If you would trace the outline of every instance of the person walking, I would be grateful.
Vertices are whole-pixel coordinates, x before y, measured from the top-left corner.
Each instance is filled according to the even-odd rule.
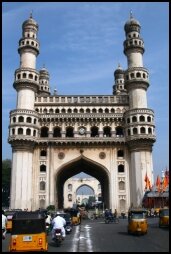
[[[7,218],[4,213],[4,210],[2,210],[2,239],[5,239],[6,231],[7,222]]]

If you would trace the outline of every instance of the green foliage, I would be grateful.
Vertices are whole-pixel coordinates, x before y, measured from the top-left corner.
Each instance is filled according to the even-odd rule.
[[[55,206],[53,205],[49,205],[46,209],[49,211],[55,211]]]
[[[89,206],[92,206],[92,203],[95,202],[95,197],[93,196],[89,196],[88,203]]]
[[[11,160],[9,159],[7,159],[2,161],[2,204],[3,206],[7,206],[8,208],[9,204],[10,189],[11,177]]]

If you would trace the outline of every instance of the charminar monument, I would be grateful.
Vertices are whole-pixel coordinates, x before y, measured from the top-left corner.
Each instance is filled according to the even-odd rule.
[[[96,95],[62,95],[50,92],[49,71],[44,67],[40,70],[36,70],[36,61],[39,54],[38,24],[32,16],[22,24],[22,35],[19,41],[18,51],[20,58],[20,67],[16,69],[13,86],[17,94],[16,108],[10,112],[9,137],[8,141],[12,147],[12,167],[10,208],[15,209],[19,208],[31,210],[35,210],[40,207],[45,208],[50,205],[55,205],[56,209],[64,209],[64,186],[66,181],[78,173],[83,172],[97,179],[101,187],[101,198],[106,207],[126,212],[130,206],[140,206],[143,197],[145,185],[144,179],[146,174],[153,185],[153,173],[152,146],[156,139],[155,135],[154,114],[153,110],[147,107],[147,90],[149,86],[149,73],[143,64],[143,56],[145,49],[144,42],[140,33],[141,28],[140,24],[131,14],[129,20],[124,24],[125,36],[123,51],[127,59],[127,69],[123,70],[120,65],[114,72],[114,84],[112,94]]]

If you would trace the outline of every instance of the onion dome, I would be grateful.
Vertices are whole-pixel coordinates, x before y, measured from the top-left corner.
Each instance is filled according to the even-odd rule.
[[[121,64],[118,64],[118,68],[115,70],[114,75],[117,74],[124,74],[124,71],[120,65]]]
[[[119,63],[118,67],[114,72],[114,74],[115,80],[119,78],[123,78],[124,76],[124,71],[120,65]]]
[[[40,74],[49,75],[49,73],[45,67],[43,67],[40,71],[39,70]]]
[[[32,18],[32,14],[31,12],[29,19],[23,22],[22,28],[24,29],[26,27],[31,25],[32,26],[36,26],[37,30],[38,29],[38,25],[36,21]]]
[[[133,31],[139,31],[141,26],[140,25],[139,21],[138,21],[134,18],[133,17],[131,12],[130,15],[130,19],[125,23],[124,28],[125,32],[127,33]]]

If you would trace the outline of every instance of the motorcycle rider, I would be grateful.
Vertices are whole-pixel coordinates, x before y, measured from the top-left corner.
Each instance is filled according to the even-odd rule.
[[[52,221],[52,241],[55,236],[55,229],[60,228],[61,230],[63,241],[65,238],[66,234],[64,226],[66,225],[66,221],[62,216],[61,218],[59,211],[58,213],[57,211],[56,216]]]
[[[4,210],[2,210],[2,238],[5,239],[6,230],[7,222],[7,218],[4,214]]]

